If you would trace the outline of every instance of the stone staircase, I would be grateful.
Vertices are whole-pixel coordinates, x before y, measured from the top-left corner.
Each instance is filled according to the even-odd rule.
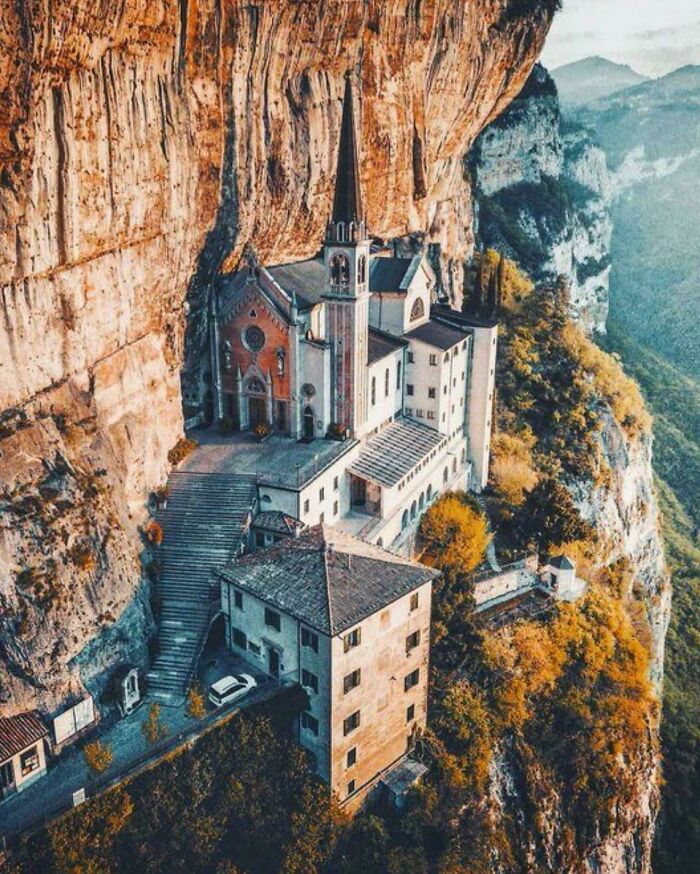
[[[156,518],[164,532],[160,553],[161,569],[155,591],[160,603],[158,622],[157,654],[147,675],[149,695],[166,704],[175,705],[184,699],[205,642],[210,622],[219,607],[219,588],[211,573],[241,550],[248,516],[252,512],[256,498],[255,478],[251,476],[173,471],[169,480],[170,492],[166,508],[158,512]]]

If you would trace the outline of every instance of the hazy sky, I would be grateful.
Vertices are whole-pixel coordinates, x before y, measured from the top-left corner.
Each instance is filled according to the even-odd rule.
[[[556,18],[545,47],[542,60],[550,69],[591,55],[600,55],[616,62],[628,64],[641,73],[651,76],[658,76],[687,63],[700,64],[700,0],[563,0],[563,7]]]

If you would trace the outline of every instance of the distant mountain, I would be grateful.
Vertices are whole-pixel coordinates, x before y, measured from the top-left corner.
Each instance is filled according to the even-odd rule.
[[[700,345],[697,338],[697,326],[700,322],[700,179],[700,66],[687,66],[657,80],[650,80],[571,111],[568,116],[591,129],[606,153],[611,174],[613,222],[611,292],[611,315],[630,336],[663,356],[695,380],[700,381]]]
[[[579,106],[608,96],[646,81],[646,77],[637,73],[628,66],[614,63],[604,58],[595,56],[583,59],[558,68],[551,72],[557,86],[561,103],[564,108]]]

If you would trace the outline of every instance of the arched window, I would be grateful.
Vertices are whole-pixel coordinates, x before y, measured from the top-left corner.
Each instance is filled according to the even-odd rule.
[[[313,408],[310,406],[305,406],[303,413],[303,431],[305,439],[313,439],[314,435],[314,425],[315,417]]]
[[[417,508],[416,501],[413,501],[411,507],[410,513],[411,519],[415,519],[417,511]]]
[[[261,502],[266,503],[271,503],[271,499],[270,495],[264,494],[261,498]]]
[[[445,467],[443,473],[443,481],[446,485],[447,484],[449,477],[449,471],[448,467]]]
[[[418,297],[414,302],[411,310],[410,317],[410,321],[412,322],[424,317],[425,313],[425,307],[422,298]]]
[[[345,227],[343,222],[339,222],[336,228],[337,239],[340,243],[345,241]]]
[[[456,473],[457,469],[457,458],[453,459],[452,469],[453,473]]]
[[[265,385],[259,378],[255,377],[251,377],[247,382],[246,389],[249,394],[265,395]]]
[[[402,515],[401,527],[403,531],[404,530],[408,527],[409,521],[409,517],[408,510],[405,510]]]
[[[390,372],[388,368],[385,371],[385,397],[389,397],[390,381]]]
[[[376,403],[376,377],[372,377],[371,384],[371,403],[373,407]]]
[[[430,501],[432,497],[432,486],[433,485],[429,484],[426,491],[427,500]]]
[[[425,503],[425,497],[424,493],[421,493],[418,504],[420,510],[422,511],[424,507]]]
[[[364,284],[366,280],[366,257],[363,255],[361,255],[358,260],[357,271],[357,280],[358,284]]]
[[[332,287],[348,287],[350,280],[350,266],[348,258],[343,253],[337,253],[332,256],[330,263],[331,283]]]
[[[379,538],[378,539],[376,545],[381,548],[382,546],[383,548],[383,538],[381,537]]]

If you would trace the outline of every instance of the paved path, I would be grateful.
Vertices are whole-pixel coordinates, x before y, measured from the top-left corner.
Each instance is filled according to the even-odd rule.
[[[140,727],[148,716],[149,706],[148,700],[128,717],[107,724],[86,736],[84,743],[98,739],[112,746],[113,759],[107,771],[96,780],[86,765],[81,745],[66,749],[57,759],[51,761],[47,775],[23,791],[0,804],[0,837],[12,838],[58,815],[71,806],[73,793],[85,787],[88,796],[96,794],[162,757],[171,750],[195,738],[209,727],[236,712],[275,695],[283,689],[271,680],[259,679],[261,686],[235,705],[211,712],[201,720],[194,719],[187,714],[185,705],[161,708],[161,720],[168,734],[157,747],[150,747],[144,737]]]

